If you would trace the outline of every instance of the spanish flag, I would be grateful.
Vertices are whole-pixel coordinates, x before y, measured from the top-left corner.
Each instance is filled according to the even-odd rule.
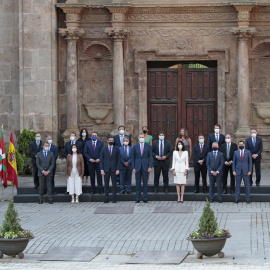
[[[7,175],[6,160],[5,151],[4,142],[3,129],[3,125],[2,127],[1,135],[0,152],[0,179],[2,180],[2,184],[6,189],[7,185]]]
[[[14,186],[15,184],[17,189],[18,187],[18,182],[17,171],[17,167],[15,151],[13,135],[12,131],[11,131],[9,147],[8,152],[7,158],[8,156],[7,169],[8,175],[7,180],[13,183]]]

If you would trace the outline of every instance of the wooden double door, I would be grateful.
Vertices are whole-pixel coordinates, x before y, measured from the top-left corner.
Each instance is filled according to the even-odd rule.
[[[164,69],[152,68],[148,70],[148,120],[149,132],[156,140],[160,131],[164,131],[167,139],[174,146],[175,141],[182,127],[187,128],[188,132],[193,144],[198,142],[198,136],[201,132],[208,140],[208,135],[213,132],[213,127],[217,120],[217,68],[207,68],[187,69],[183,68],[175,69],[168,68]]]

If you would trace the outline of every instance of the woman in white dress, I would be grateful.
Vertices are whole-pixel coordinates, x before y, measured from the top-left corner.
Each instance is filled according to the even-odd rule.
[[[172,167],[174,178],[174,183],[176,184],[176,188],[178,197],[178,202],[183,202],[183,198],[185,189],[187,172],[188,172],[189,168],[189,158],[188,151],[185,151],[185,146],[183,142],[179,140],[177,144],[177,146],[178,152],[176,149],[173,153],[173,156]],[[181,188],[181,198],[180,195],[180,186]]]
[[[66,162],[66,175],[68,178],[68,182],[67,180],[68,185],[67,190],[68,190],[70,195],[72,195],[72,201],[70,202],[74,203],[74,193],[76,196],[76,203],[80,202],[79,201],[79,195],[82,194],[82,180],[84,173],[84,162],[82,154],[80,154],[76,145],[72,145],[71,152],[67,157]]]

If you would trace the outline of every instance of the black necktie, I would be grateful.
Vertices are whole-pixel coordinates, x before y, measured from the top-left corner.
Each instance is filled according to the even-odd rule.
[[[128,159],[127,150],[127,146],[125,146],[125,161],[129,160]]]

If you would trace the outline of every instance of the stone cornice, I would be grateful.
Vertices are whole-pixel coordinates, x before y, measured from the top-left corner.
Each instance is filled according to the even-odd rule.
[[[84,29],[78,28],[59,28],[59,32],[60,36],[65,37],[66,40],[77,40],[85,34],[85,33]]]
[[[243,27],[247,27],[249,26],[250,18],[250,13],[255,4],[253,6],[252,3],[246,4],[241,4],[237,3],[233,5],[236,9],[238,13],[238,26],[240,27],[245,26]]]
[[[129,29],[127,28],[123,28],[113,27],[111,28],[107,28],[105,29],[105,33],[115,40],[122,40],[126,38],[129,34]]]
[[[127,13],[130,8],[130,5],[123,5],[119,6],[111,5],[107,5],[105,6],[112,14],[117,13],[123,13],[123,14]]]
[[[248,39],[253,35],[256,33],[256,29],[252,27],[234,27],[236,28],[232,28],[231,31],[234,34],[238,36],[238,38],[243,39]]]

